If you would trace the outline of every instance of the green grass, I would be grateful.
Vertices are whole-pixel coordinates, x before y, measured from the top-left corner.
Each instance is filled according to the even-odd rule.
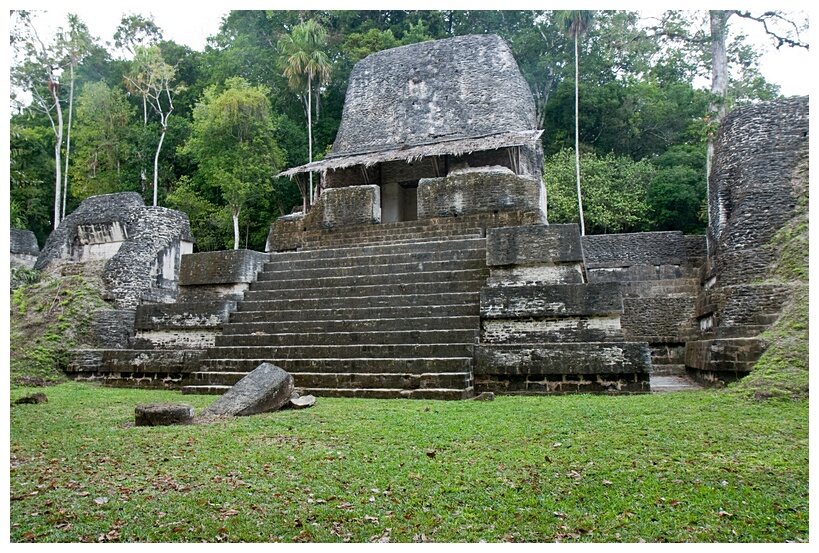
[[[10,300],[10,374],[12,387],[23,385],[37,385],[65,381],[63,373],[70,349],[87,344],[89,328],[94,311],[108,309],[99,292],[104,288],[97,277],[74,275],[57,278],[44,274],[39,276],[39,281],[34,281],[13,291]]]
[[[11,407],[10,540],[44,542],[111,541],[129,542],[416,541],[455,542],[499,541],[636,542],[779,542],[808,540],[808,402],[774,399],[761,402],[723,391],[634,396],[501,397],[492,402],[320,399],[314,408],[217,421],[213,424],[151,428],[130,426],[136,405],[166,401],[191,403],[198,413],[216,398],[163,391],[111,389],[69,382],[45,389],[49,403]],[[37,389],[12,389],[12,401]]]

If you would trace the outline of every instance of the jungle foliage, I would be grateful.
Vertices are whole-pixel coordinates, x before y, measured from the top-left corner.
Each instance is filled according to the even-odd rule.
[[[32,109],[14,95],[10,129],[11,167],[10,201],[16,224],[34,231],[42,245],[53,225],[52,207],[55,203],[55,173],[67,157],[67,214],[89,195],[136,190],[151,204],[155,177],[159,205],[186,211],[193,223],[198,251],[241,246],[262,250],[270,222],[303,203],[296,182],[272,177],[276,172],[309,161],[308,135],[312,133],[313,159],[321,159],[331,146],[340,122],[348,78],[354,64],[372,52],[412,43],[472,33],[498,33],[510,46],[534,96],[551,186],[549,208],[557,222],[577,220],[577,208],[572,212],[564,178],[567,151],[574,152],[574,42],[559,24],[559,13],[551,11],[413,11],[230,11],[201,53],[166,39],[149,16],[125,14],[113,40],[120,50],[107,51],[101,39],[76,34],[82,22],[75,16],[53,37],[36,34],[36,12],[12,15],[13,84],[34,83],[38,95],[48,101],[47,78],[42,62],[44,52],[71,76],[72,102],[67,81],[55,87],[70,143],[65,140],[58,160],[55,156],[54,112]],[[648,25],[636,11],[597,11],[578,42],[579,139],[582,165],[591,172],[582,182],[590,232],[678,229],[689,233],[703,232],[705,223],[699,217],[705,192],[705,142],[713,129],[708,118],[711,93],[693,85],[695,77],[709,73],[708,36],[701,33],[707,13],[667,12],[660,24]],[[220,159],[211,163],[207,151],[223,147],[203,142],[203,123],[196,115],[237,84],[265,95],[262,140],[220,150]],[[315,49],[329,67],[321,82],[296,87],[283,70],[281,45],[307,20],[322,26],[327,36]],[[733,104],[776,97],[778,88],[759,75],[756,54],[738,35],[727,49],[732,72],[728,98]],[[250,145],[268,150],[252,153],[253,171],[226,169],[224,163]],[[163,85],[156,80],[162,75],[173,77]],[[612,174],[621,180],[605,182]]]

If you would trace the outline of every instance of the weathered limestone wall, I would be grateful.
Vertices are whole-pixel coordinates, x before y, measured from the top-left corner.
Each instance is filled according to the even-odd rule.
[[[584,279],[583,250],[577,225],[533,225],[487,230],[487,262],[491,275],[481,293],[481,339],[475,349],[475,390],[522,394],[599,393],[625,393],[649,391],[648,375],[651,370],[648,347],[645,343],[625,342],[620,320],[623,314],[623,300],[617,283],[586,283]]]
[[[493,169],[480,169],[454,173],[446,177],[423,179],[419,181],[417,197],[418,218],[450,217],[481,213],[498,213],[504,211],[519,211],[533,213],[533,223],[540,222],[540,182],[537,178],[518,176],[506,168]]]
[[[327,228],[363,224],[378,224],[381,220],[381,208],[380,187],[376,185],[363,185],[325,190],[304,219],[304,227],[309,228]]]
[[[10,230],[10,261],[12,266],[21,266],[29,269],[33,268],[40,252],[36,237],[32,231],[21,229],[12,228]]]
[[[118,308],[135,308],[142,303],[165,303],[175,301],[178,290],[178,275],[182,255],[192,252],[193,245],[187,214],[161,207],[144,207],[130,224],[129,239],[123,242],[116,253],[105,265],[102,276],[108,294]]]
[[[758,336],[778,318],[782,307],[790,297],[789,286],[775,282],[766,282],[779,255],[770,241],[794,216],[797,203],[808,187],[809,97],[795,97],[737,108],[722,120],[715,144],[709,186],[708,266],[697,308],[699,339],[690,341],[685,349],[685,364],[704,380],[721,383],[740,378],[749,372],[764,351],[766,345]]]
[[[809,99],[804,96],[740,107],[729,113],[723,120],[715,143],[709,185],[709,258],[711,274],[721,286],[752,283],[766,272],[775,258],[775,253],[767,246],[773,236],[793,215],[797,200],[792,182],[795,169],[808,157]]]
[[[303,237],[303,233],[306,229],[303,213],[299,212],[277,218],[271,225],[265,247],[265,252],[274,252],[296,250],[302,245]]]
[[[627,338],[655,343],[683,343],[694,335],[696,326],[694,317],[696,306],[700,268],[704,261],[705,236],[685,236],[679,231],[585,236],[583,240],[587,277],[590,283],[599,282],[617,283],[624,300],[623,330]]]
[[[468,137],[481,137],[498,133],[536,128],[534,100],[509,48],[499,36],[487,34],[455,37],[448,39],[418,43],[374,53],[357,63],[350,75],[341,124],[331,152],[331,156],[377,151]]]
[[[35,264],[38,270],[65,272],[100,271],[105,290],[104,294],[119,309],[133,309],[142,302],[173,302],[177,292],[177,279],[181,255],[192,251],[193,240],[186,214],[161,207],[145,207],[140,194],[130,192],[95,196],[84,200],[76,210],[67,216],[49,237]]]
[[[179,292],[175,303],[144,303],[131,310],[104,311],[96,315],[93,323],[98,349],[74,351],[69,362],[68,374],[78,380],[95,380],[107,385],[118,386],[181,388],[188,374],[199,369],[206,348],[214,346],[216,336],[221,335],[223,326],[267,259],[264,253],[247,250],[232,250],[181,255],[179,274]]]

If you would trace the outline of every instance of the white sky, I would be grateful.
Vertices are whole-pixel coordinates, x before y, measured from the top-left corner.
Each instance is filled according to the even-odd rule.
[[[297,4],[288,2],[284,7],[275,1],[240,0],[229,3],[206,0],[190,3],[146,0],[109,4],[82,2],[75,0],[12,0],[12,7],[49,10],[48,19],[64,25],[67,12],[77,13],[88,26],[92,34],[104,42],[113,42],[113,34],[123,14],[129,12],[146,15],[152,14],[164,37],[197,50],[203,50],[207,37],[217,33],[222,17],[232,9],[318,8],[349,9],[400,8],[423,9],[462,8],[469,9],[498,7],[496,2],[453,0],[444,3],[419,0],[413,2],[344,0],[337,2],[303,0]],[[730,21],[734,29],[744,27],[747,34],[756,37],[757,48],[766,51],[761,60],[761,71],[768,81],[780,85],[782,94],[787,96],[808,94],[817,68],[809,53],[801,49],[782,47],[778,52],[760,30],[760,25],[735,17]],[[684,3],[656,2],[613,2],[580,0],[577,7],[616,9],[643,9],[655,11],[665,8],[702,9],[719,6],[694,0]],[[785,0],[764,3],[753,0],[745,0],[740,7],[758,13],[767,9],[806,10],[804,3]],[[506,0],[502,6],[507,9],[562,8],[563,2]]]

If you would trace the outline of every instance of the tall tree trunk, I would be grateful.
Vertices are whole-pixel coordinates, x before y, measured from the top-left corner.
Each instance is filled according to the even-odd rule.
[[[580,165],[579,142],[579,71],[578,48],[578,37],[576,32],[574,39],[575,45],[575,142],[576,164],[576,178],[579,216],[581,232],[581,236],[585,236],[585,229],[582,200],[580,180]]]
[[[56,229],[59,225],[61,218],[61,155],[60,155],[62,143],[63,127],[63,120],[62,113],[57,94],[57,85],[53,80],[49,79],[49,89],[56,108],[56,113],[58,122],[56,135],[55,148],[55,192],[54,221],[53,228]]]
[[[232,213],[234,232],[234,250],[238,250],[240,237],[239,230],[239,217],[241,208],[234,205],[232,209]]]
[[[73,63],[70,66],[71,79],[70,84],[68,121],[66,135],[66,146],[65,167],[64,182],[62,200],[62,218],[65,219],[66,201],[68,190],[68,174],[70,151],[70,137],[72,122],[73,103],[74,83],[74,68]]]
[[[312,117],[311,115],[312,109],[311,88],[312,74],[308,73],[308,80],[307,88],[308,96],[308,108],[307,112],[308,118],[308,142],[309,162],[312,163]],[[313,203],[313,174],[311,170],[309,173],[309,202],[311,206]]]
[[[718,124],[726,113],[727,107],[726,103],[728,82],[728,65],[726,48],[727,20],[732,12],[712,9],[709,13],[710,19],[712,70],[712,82],[711,87],[712,99],[709,105],[709,111],[714,123]],[[711,199],[711,185],[710,178],[714,146],[713,136],[709,134],[707,143],[706,172],[707,196]],[[709,204],[709,228],[713,228],[712,213]]]
[[[163,123],[162,131],[155,155],[154,162],[153,197],[153,206],[157,206],[158,182],[158,161],[162,145],[166,131],[166,127]]]

